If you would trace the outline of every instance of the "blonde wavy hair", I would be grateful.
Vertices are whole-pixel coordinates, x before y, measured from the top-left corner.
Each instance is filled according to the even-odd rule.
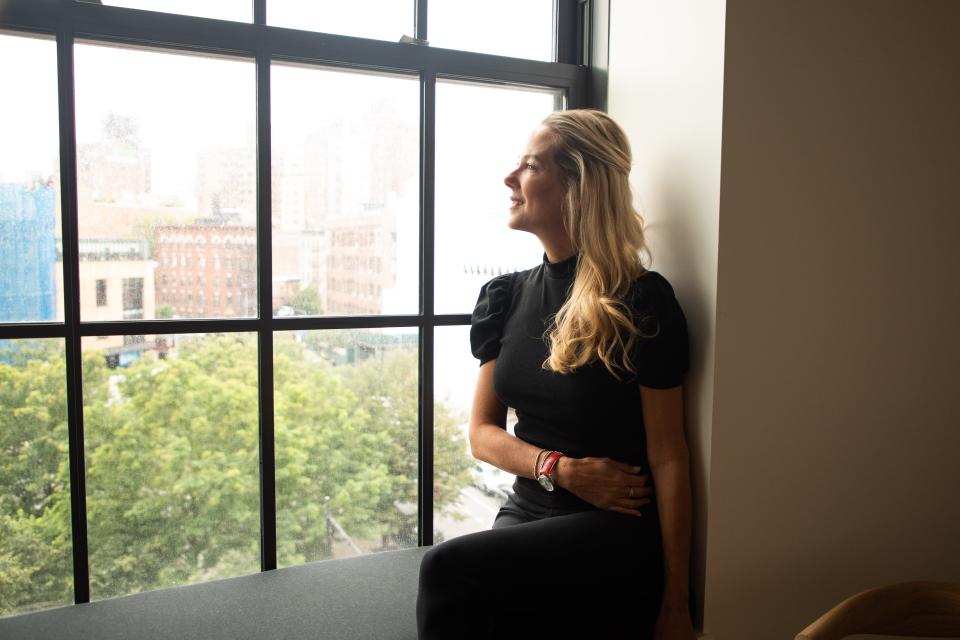
[[[618,380],[622,371],[636,373],[628,355],[639,334],[629,309],[622,301],[632,282],[646,271],[645,263],[650,255],[645,243],[643,219],[635,208],[629,180],[632,158],[629,142],[621,127],[604,112],[587,109],[554,112],[541,123],[554,135],[553,155],[566,189],[563,216],[565,230],[579,258],[575,277],[567,300],[559,310],[546,334],[549,344],[549,355],[542,368],[565,374],[599,359]]]

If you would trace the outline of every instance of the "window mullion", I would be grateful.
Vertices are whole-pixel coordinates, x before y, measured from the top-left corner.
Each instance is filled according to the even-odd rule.
[[[256,58],[257,108],[257,263],[259,304],[258,341],[260,492],[261,515],[261,570],[266,571],[277,567],[274,417],[274,396],[272,300],[272,213],[270,95],[271,58],[268,52],[259,52]]]
[[[554,7],[555,62],[570,64],[580,64],[581,60],[579,42],[578,16],[579,12],[578,0],[556,0]]]
[[[435,215],[435,140],[436,112],[436,73],[432,70],[421,73],[420,215],[420,297],[421,313],[424,319],[423,327],[420,332],[419,400],[418,423],[419,439],[418,542],[421,546],[433,544],[434,512],[433,497],[434,445],[433,404],[435,307],[434,303],[435,255],[434,245]]]
[[[66,337],[65,347],[71,506],[71,516],[75,603],[85,603],[90,601],[85,481],[82,381],[82,362],[80,320],[79,263],[77,197],[75,94],[74,89],[74,34],[70,28],[62,27],[57,34],[61,202],[64,314]]]
[[[428,0],[415,0],[415,37],[421,41],[428,41]]]

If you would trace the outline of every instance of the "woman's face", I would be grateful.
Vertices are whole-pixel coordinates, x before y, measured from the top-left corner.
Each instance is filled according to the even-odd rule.
[[[553,160],[554,135],[545,126],[540,126],[530,138],[525,154],[521,156],[517,167],[506,176],[504,182],[511,190],[511,202],[508,226],[512,229],[527,231],[540,236],[543,232],[549,235],[563,231],[562,211],[565,191],[559,168]]]

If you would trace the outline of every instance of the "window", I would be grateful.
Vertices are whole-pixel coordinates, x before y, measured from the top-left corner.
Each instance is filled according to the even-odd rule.
[[[144,315],[143,311],[144,303],[144,278],[124,278],[122,283],[123,289],[123,320],[143,319]]]
[[[461,0],[430,0],[429,7],[430,42],[435,46],[515,57],[542,60],[554,60],[553,0],[486,0],[482,2],[466,3]]]
[[[498,480],[468,457],[465,413],[475,373],[465,336],[476,288],[495,273],[536,263],[539,253],[496,234],[501,182],[535,123],[553,108],[583,105],[587,76],[575,61],[576,0],[543,1],[527,25],[538,49],[485,51],[449,24],[449,0],[358,2],[318,13],[286,0],[176,3],[135,0],[48,3],[8,0],[0,17],[0,72],[18,99],[0,101],[0,371],[0,414],[10,417],[0,464],[0,556],[16,560],[0,566],[0,615],[233,576],[311,561],[426,544],[488,526]],[[428,41],[427,16],[437,21],[436,45],[398,43],[401,34]],[[70,484],[70,466],[84,469],[81,481]],[[486,17],[486,3],[467,3]],[[484,253],[479,237],[499,250]]]
[[[96,304],[99,308],[107,305],[107,281],[103,279],[96,279]]]
[[[273,25],[398,42],[402,35],[414,35],[414,24],[415,8],[413,0],[354,0],[344,3],[303,2],[299,0],[268,0],[268,22]]]
[[[11,99],[12,92],[5,91],[0,103],[0,194],[0,323],[15,323],[63,320],[57,316],[56,272],[59,232],[56,225],[61,215],[56,189],[58,170],[57,62],[55,41],[48,37],[17,36],[0,33],[0,74],[6,87],[16,87],[17,99]]]

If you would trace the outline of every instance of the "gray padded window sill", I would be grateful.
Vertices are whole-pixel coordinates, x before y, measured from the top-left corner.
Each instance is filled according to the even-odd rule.
[[[415,605],[420,560],[426,548],[381,553],[355,558],[327,561],[202,584],[154,591],[120,598],[4,618],[0,618],[0,638],[23,640],[170,640],[300,640],[416,640]]]

